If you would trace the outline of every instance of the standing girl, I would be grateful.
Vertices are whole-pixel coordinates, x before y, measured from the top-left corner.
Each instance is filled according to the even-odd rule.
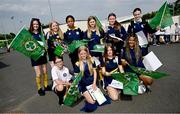
[[[46,36],[47,38],[48,49],[49,61],[52,69],[53,65],[54,67],[55,56],[54,52],[57,45],[62,44],[63,42],[64,37],[62,32],[60,28],[59,27],[59,23],[55,21],[52,21],[49,25],[49,27],[50,31],[48,32]]]
[[[75,27],[74,22],[75,24],[75,19],[72,15],[68,15],[66,18],[66,22],[68,27],[67,31],[64,33],[64,38],[66,39],[64,39],[67,44],[69,44],[73,41],[76,40],[82,40],[83,38],[83,33],[80,28]],[[70,56],[73,67],[75,66],[75,62],[78,60],[78,56],[77,51],[79,49],[77,49],[72,53],[68,55]]]
[[[88,48],[90,51],[91,56],[100,57],[103,55],[99,52],[91,52],[92,49],[93,51],[94,46],[98,44],[101,44],[101,40],[104,36],[104,31],[100,32],[98,27],[96,23],[97,23],[97,21],[95,17],[94,16],[90,16],[88,19],[87,24],[87,28],[88,28],[86,32],[84,34],[84,38],[90,40],[88,43]]]
[[[47,67],[47,63],[46,52],[44,55],[40,57],[37,61],[35,61],[32,59],[31,58],[31,62],[36,74],[36,81],[38,90],[38,94],[41,96],[44,96],[45,94],[45,90],[48,90],[49,89],[48,82]],[[31,23],[30,21],[30,25],[29,32],[32,34],[33,38],[40,42],[42,42],[41,36],[40,32],[41,34],[41,25],[40,20],[36,18],[32,18]],[[41,76],[43,76],[44,84],[43,82],[44,86],[44,90],[43,87],[41,85],[42,83]],[[41,70],[42,68],[42,72]]]
[[[124,42],[127,36],[127,34],[125,29],[118,21],[117,23],[116,16],[114,13],[110,13],[108,16],[109,26],[107,27],[106,36],[107,36],[106,43],[112,43],[115,47],[116,55],[121,53],[121,49],[123,48]],[[119,40],[117,40],[109,37],[113,37],[111,36],[121,38],[122,40],[123,41]]]

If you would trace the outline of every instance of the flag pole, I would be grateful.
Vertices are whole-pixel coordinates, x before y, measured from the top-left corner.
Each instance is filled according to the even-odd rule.
[[[167,4],[167,0],[166,2],[165,7],[163,11],[163,12],[159,26],[161,27],[162,20],[166,10]]]
[[[16,38],[18,34],[22,31],[25,26],[25,24],[19,31],[16,35],[14,39],[12,41],[8,46],[9,49]]]
[[[50,11],[51,16],[51,20],[53,20],[53,16],[51,6],[50,0],[48,0],[48,3]]]

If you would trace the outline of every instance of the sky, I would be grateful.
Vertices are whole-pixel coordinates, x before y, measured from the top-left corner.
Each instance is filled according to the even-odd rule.
[[[166,0],[0,0],[0,33],[11,33],[9,32],[17,33],[22,26],[24,25],[29,28],[30,19],[35,17],[40,19],[42,24],[48,24],[51,20],[55,20],[62,24],[66,22],[65,21],[66,16],[70,14],[74,16],[76,20],[87,20],[87,19],[90,15],[94,15],[98,17],[101,21],[107,19],[108,14],[112,12],[113,12],[119,17],[132,15],[132,12],[134,8],[139,7],[141,8],[143,13],[151,12],[154,11],[158,10],[165,1]],[[168,0],[168,2],[173,2],[177,0],[175,0]],[[51,12],[53,13],[50,13],[50,6],[51,8]]]

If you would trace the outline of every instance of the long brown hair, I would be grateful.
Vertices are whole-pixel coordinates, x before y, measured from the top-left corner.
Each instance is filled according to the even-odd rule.
[[[90,72],[91,76],[93,73],[93,67],[92,63],[93,65],[93,60],[91,56],[87,47],[86,46],[83,46],[79,47],[78,51],[79,63],[80,71],[82,71],[84,75],[84,67],[83,62],[80,55],[80,52],[84,50],[85,52],[86,50],[87,56],[87,60],[88,68]]]
[[[108,49],[109,48],[111,48],[112,49],[113,57],[115,57],[115,51],[112,44],[109,43],[105,45],[104,53],[103,57],[104,55],[104,61],[106,62],[108,58],[108,53],[107,55]]]
[[[37,21],[39,26],[38,31],[38,33],[41,33],[41,23],[39,19],[37,18],[32,18],[30,23],[29,32],[32,33],[33,33],[34,29],[33,26],[33,22],[36,21]]]
[[[95,17],[93,16],[89,16],[88,18],[87,25],[87,29],[88,27],[87,32],[87,37],[90,38],[91,38],[92,32],[90,28],[91,28],[89,22],[93,19],[95,21],[96,25],[95,30],[97,35],[100,36],[100,32],[98,26],[97,25],[97,21]]]
[[[63,32],[62,31],[59,26],[60,24],[56,21],[52,21],[49,23],[49,27],[50,31],[49,32],[51,36],[52,34],[53,36],[54,32],[52,29],[52,24],[55,23],[58,25],[58,32],[57,33],[61,40],[65,39],[64,38]]]
[[[126,41],[125,52],[126,50],[126,55],[125,55],[127,60],[132,63],[132,58],[130,53],[130,49],[129,42],[130,38],[134,38],[135,43],[134,48],[134,49],[136,60],[137,65],[140,58],[141,60],[142,57],[141,50],[139,46],[139,42],[136,34],[130,34],[127,39]]]

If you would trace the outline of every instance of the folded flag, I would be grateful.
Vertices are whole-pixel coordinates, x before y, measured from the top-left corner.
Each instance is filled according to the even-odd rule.
[[[75,78],[70,87],[64,99],[64,104],[68,106],[71,106],[78,100],[80,92],[79,92],[78,88],[78,84],[82,77],[82,72],[80,72]]]
[[[123,83],[123,93],[127,95],[138,95],[138,92],[139,80],[136,74],[135,73],[131,73],[127,72],[129,73],[113,73],[112,76],[114,79],[118,81]]]
[[[91,49],[90,51],[93,52],[99,52],[104,53],[104,51],[105,45],[102,45],[98,44],[94,46],[92,51]]]
[[[88,44],[88,40],[75,40],[70,44],[68,45],[68,49],[70,53],[72,53],[78,48],[81,46],[87,45]]]
[[[54,54],[58,56],[62,56],[64,52],[64,48],[60,45],[59,45],[57,46],[56,47],[54,53]]]
[[[137,67],[130,65],[128,66],[135,72],[139,74],[141,74],[146,75],[154,79],[158,79],[163,77],[168,76],[168,74],[160,72],[153,71],[149,71],[144,68]]]
[[[42,56],[45,52],[44,48],[34,39],[30,32],[23,27],[16,36],[13,40],[10,45],[10,47],[14,48],[14,49],[28,57],[29,57],[36,61],[37,60]]]
[[[96,20],[96,23],[98,27],[100,32],[104,31],[103,30],[103,26],[98,18],[95,16]]]

